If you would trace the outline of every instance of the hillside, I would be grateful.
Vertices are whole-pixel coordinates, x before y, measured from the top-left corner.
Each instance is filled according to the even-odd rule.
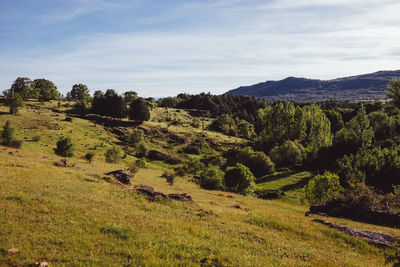
[[[385,99],[384,91],[389,81],[400,76],[400,70],[394,71],[380,71],[373,73],[330,80],[323,80],[300,78],[291,77],[278,81],[269,81],[249,86],[243,86],[229,91],[225,94],[254,96],[267,98],[270,101],[276,101],[280,100],[287,101],[312,102],[331,100],[344,100],[357,101],[379,99]]]
[[[174,167],[159,161],[150,161],[147,168],[141,168],[132,180],[132,185],[123,185],[105,176],[106,172],[126,168],[126,164],[137,158],[129,154],[118,164],[105,163],[103,154],[111,145],[123,146],[117,135],[110,132],[110,128],[99,123],[75,117],[72,122],[64,121],[65,114],[56,109],[56,104],[44,106],[36,103],[21,110],[18,116],[7,115],[8,108],[0,106],[0,126],[10,119],[16,131],[16,137],[24,142],[20,149],[0,146],[0,265],[23,266],[39,261],[49,262],[50,266],[69,266],[74,265],[97,266],[172,266],[359,266],[383,266],[386,250],[379,248],[312,221],[303,215],[308,208],[293,201],[263,200],[220,191],[210,191],[202,189],[187,176],[177,178],[174,184],[170,185],[161,176],[163,172]],[[185,126],[169,126],[168,132],[177,136],[188,136],[201,132],[212,138],[216,145],[227,146],[240,143],[244,140]],[[193,198],[193,203],[159,199],[152,201],[135,191],[134,185],[146,184],[163,193],[189,193]],[[165,126],[162,109],[154,109],[151,121],[140,126],[152,133],[152,147],[169,149],[175,145],[160,141],[157,136]],[[70,135],[75,145],[75,155],[68,160],[70,166],[65,168],[54,165],[62,159],[53,152],[58,136]],[[300,173],[286,178],[280,177],[259,186],[268,189],[281,189],[290,187],[290,183],[297,184],[310,174]],[[400,230],[366,224],[330,217],[330,221],[361,229],[378,230],[399,235]],[[168,110],[179,120],[190,120],[189,115],[181,110]],[[81,158],[89,151],[94,151],[96,155],[92,164]],[[11,248],[19,249],[17,253],[8,253]],[[126,122],[125,127],[134,127]],[[118,127],[121,132],[124,127]]]

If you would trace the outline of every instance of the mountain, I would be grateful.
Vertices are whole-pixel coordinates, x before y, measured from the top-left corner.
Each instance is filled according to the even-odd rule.
[[[386,98],[384,92],[389,81],[400,76],[400,69],[393,71],[380,71],[373,73],[328,80],[311,79],[291,77],[278,81],[269,81],[249,86],[243,86],[229,91],[225,94],[242,95],[264,97],[271,101],[275,101],[279,100],[288,101],[313,102],[329,100],[344,100],[357,101],[377,99],[382,99]]]

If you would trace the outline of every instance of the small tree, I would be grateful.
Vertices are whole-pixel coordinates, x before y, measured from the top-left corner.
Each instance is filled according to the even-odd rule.
[[[45,79],[35,79],[33,82],[33,87],[38,97],[39,101],[46,101],[58,99],[60,98],[60,94],[57,89],[53,82],[50,81]]]
[[[392,79],[387,86],[387,90],[385,92],[386,95],[392,100],[393,104],[399,108],[400,108],[400,78],[396,79]]]
[[[72,100],[82,100],[86,102],[86,101],[90,100],[90,96],[88,87],[84,84],[74,84],[70,92],[67,93],[67,99]]]
[[[71,140],[69,137],[61,137],[56,144],[56,148],[54,150],[57,155],[64,157],[72,157],[73,155],[74,148]]]
[[[302,163],[306,155],[305,149],[304,148],[298,141],[294,141],[288,140],[283,145],[274,147],[270,152],[270,156],[273,162],[280,167],[291,167],[295,165],[300,164]]]
[[[9,119],[5,124],[3,128],[3,130],[1,134],[1,141],[2,145],[9,146],[11,146],[14,140],[14,129],[11,127]]]
[[[312,178],[304,188],[304,193],[302,201],[311,204],[320,204],[324,203],[328,200],[338,195],[342,189],[340,185],[339,176],[330,172],[326,171],[324,174],[315,176],[316,177]]]
[[[113,146],[111,149],[107,150],[106,154],[105,152],[106,162],[111,163],[116,163],[121,159],[121,155],[122,153],[119,147]]]
[[[18,113],[19,107],[23,107],[24,105],[24,101],[20,93],[16,93],[12,91],[7,94],[6,102],[5,104],[10,107],[10,114],[15,115]]]
[[[132,132],[128,137],[128,142],[135,146],[144,141],[144,131],[140,129],[136,129],[132,131]]]
[[[137,122],[141,123],[150,119],[150,112],[148,106],[147,106],[145,101],[141,98],[139,98],[131,102],[128,114],[129,119]]]
[[[227,189],[231,191],[246,195],[250,194],[254,191],[255,179],[252,173],[249,168],[239,163],[238,163],[233,167],[228,167],[225,173],[224,178],[224,183]]]

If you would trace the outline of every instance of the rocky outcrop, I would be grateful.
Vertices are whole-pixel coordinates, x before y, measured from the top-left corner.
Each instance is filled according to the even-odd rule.
[[[323,213],[335,217],[341,217],[363,222],[379,225],[391,227],[400,228],[400,215],[392,212],[375,210],[371,208],[367,205],[362,205],[362,203],[355,203],[344,200],[338,199],[333,200],[329,201],[323,205],[314,205],[310,207],[310,212],[315,214],[319,213]]]
[[[326,221],[319,219],[313,219],[312,221],[320,223],[335,229],[337,229],[351,236],[353,236],[366,241],[371,244],[378,246],[384,247],[388,247],[393,248],[393,245],[399,240],[396,236],[386,233],[378,231],[361,230],[352,228],[334,223]]]
[[[147,185],[141,184],[135,188],[137,192],[147,195],[151,200],[155,200],[156,196],[165,199],[173,199],[179,201],[188,202],[192,202],[193,200],[191,196],[189,194],[185,193],[181,193],[171,194],[167,195],[161,192],[155,191],[153,187]]]
[[[113,172],[106,173],[106,175],[110,175],[115,177],[118,181],[124,184],[130,184],[130,182],[133,176],[132,174],[127,173],[123,170],[117,170],[115,171],[111,171]]]

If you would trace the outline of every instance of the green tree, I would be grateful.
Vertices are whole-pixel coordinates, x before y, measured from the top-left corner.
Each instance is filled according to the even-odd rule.
[[[211,128],[217,131],[219,131],[227,135],[231,135],[236,136],[237,134],[237,128],[235,120],[229,115],[227,114],[223,114],[217,118],[211,125]]]
[[[223,185],[222,183],[224,175],[223,171],[222,171],[217,167],[213,167],[205,169],[201,172],[200,177],[200,186],[205,189],[212,190],[221,190],[223,189]]]
[[[341,115],[338,111],[334,110],[324,110],[325,115],[326,115],[329,120],[331,124],[331,132],[334,133],[340,130],[344,127],[344,123]]]
[[[291,167],[302,163],[306,156],[306,152],[303,146],[296,140],[295,141],[287,140],[283,145],[274,147],[269,154],[272,160],[277,166],[282,167]]]
[[[72,100],[80,100],[85,101],[85,102],[90,100],[90,95],[88,87],[84,84],[74,84],[70,92],[67,93],[67,99]]]
[[[10,114],[16,115],[18,113],[19,109],[19,108],[24,106],[24,101],[20,93],[16,93],[12,91],[8,94],[7,95],[6,102],[5,104],[10,107]]]
[[[144,142],[144,131],[141,129],[134,129],[130,134],[128,137],[128,142],[134,146],[136,146],[140,143]]]
[[[254,152],[249,146],[238,151],[236,157],[235,156],[235,161],[240,163],[244,165],[250,169],[254,176],[258,178],[258,177],[265,176],[265,175],[273,173],[275,170],[275,165],[271,160],[269,156],[265,155],[265,153],[260,151]]]
[[[61,137],[56,144],[56,148],[54,150],[56,154],[61,156],[64,157],[72,157],[74,149],[73,144],[70,138],[68,137]]]
[[[44,101],[55,100],[60,98],[60,94],[57,89],[53,82],[50,81],[45,79],[35,79],[32,84],[32,86],[34,89],[36,93],[35,93],[40,101]]]
[[[24,99],[32,98],[36,98],[38,96],[36,96],[32,86],[32,82],[30,78],[24,77],[18,77],[13,83],[7,94],[13,94],[17,93]]]
[[[227,168],[224,177],[224,183],[226,187],[229,191],[235,192],[246,195],[250,194],[254,191],[255,181],[254,176],[248,167],[244,166],[243,164],[237,163],[235,166]]]
[[[134,121],[142,123],[144,121],[146,121],[150,119],[150,112],[148,107],[145,102],[142,98],[139,98],[135,100],[130,104],[129,112],[128,110],[128,115],[129,119]]]
[[[137,92],[133,91],[127,91],[123,93],[123,97],[125,101],[125,103],[129,105],[130,103],[138,98],[138,96]]]
[[[1,141],[2,145],[8,146],[12,146],[11,145],[14,139],[14,130],[11,126],[11,124],[9,120],[7,120],[3,128],[3,130],[1,134]]]
[[[240,120],[237,124],[237,128],[238,136],[243,138],[250,139],[256,136],[255,129],[254,125],[244,120]]]
[[[339,176],[330,172],[326,171],[324,174],[316,176],[310,180],[303,190],[304,190],[303,201],[311,205],[316,204],[320,204],[324,203],[328,200],[338,195],[342,189],[340,185]]]
[[[399,108],[400,108],[400,78],[396,79],[392,79],[387,86],[387,90],[385,92],[386,95],[392,100],[393,104]]]

